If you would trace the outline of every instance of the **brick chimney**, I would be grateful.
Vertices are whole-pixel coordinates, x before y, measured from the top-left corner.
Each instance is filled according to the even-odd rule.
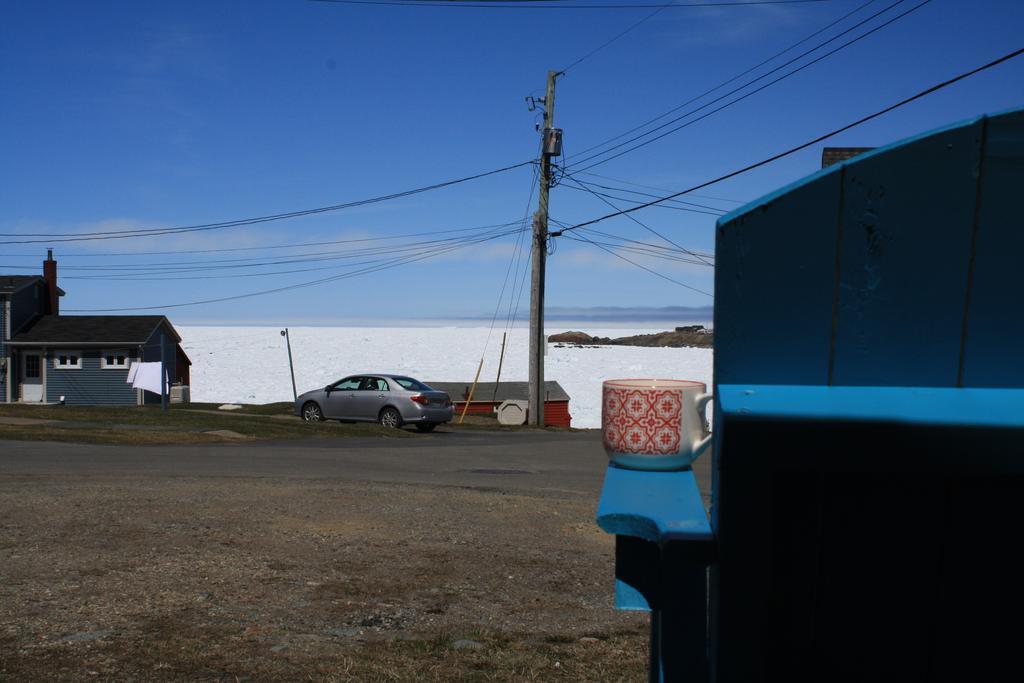
[[[43,263],[43,276],[48,286],[49,304],[47,310],[47,314],[59,315],[59,297],[57,283],[57,263],[53,258],[52,253],[52,249],[48,249],[47,259]]]
[[[829,166],[843,161],[874,149],[871,147],[851,147],[847,148],[833,147],[824,147],[822,153],[822,162],[821,167],[825,168]]]

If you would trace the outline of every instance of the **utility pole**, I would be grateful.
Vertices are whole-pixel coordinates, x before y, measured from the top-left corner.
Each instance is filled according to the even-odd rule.
[[[543,141],[541,155],[539,204],[533,223],[532,269],[531,280],[531,310],[529,352],[529,397],[528,412],[530,425],[544,426],[544,356],[546,340],[544,332],[544,305],[545,275],[548,234],[548,208],[551,173],[551,157],[561,155],[561,130],[554,129],[555,93],[555,82],[559,72],[548,71],[546,96],[542,101],[544,109]]]

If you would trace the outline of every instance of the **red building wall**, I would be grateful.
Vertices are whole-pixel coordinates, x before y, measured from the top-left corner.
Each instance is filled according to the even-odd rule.
[[[545,401],[544,417],[546,426],[571,427],[571,416],[569,410],[569,400],[564,401]],[[499,404],[488,401],[472,401],[466,414],[475,415],[494,415],[495,409]],[[455,416],[461,415],[465,401],[454,401]]]

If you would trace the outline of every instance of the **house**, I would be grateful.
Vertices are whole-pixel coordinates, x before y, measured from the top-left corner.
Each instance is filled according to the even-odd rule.
[[[131,362],[160,360],[162,339],[171,382],[188,385],[190,361],[180,346],[181,337],[165,316],[60,316],[58,299],[66,293],[57,286],[57,264],[50,251],[43,265],[43,276],[0,276],[0,402],[57,403],[96,405],[139,405],[160,400],[156,395],[132,388],[126,381]]]
[[[467,414],[484,414],[493,415],[497,407],[505,400],[518,400],[527,401],[529,397],[529,382],[479,382],[474,390]],[[546,426],[571,427],[571,416],[569,410],[570,397],[556,381],[545,381],[544,421]],[[453,402],[456,416],[462,413],[473,384],[463,382],[426,382],[429,386],[449,394]]]

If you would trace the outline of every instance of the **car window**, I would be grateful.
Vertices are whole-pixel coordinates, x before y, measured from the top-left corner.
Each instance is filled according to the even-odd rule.
[[[404,377],[391,378],[403,388],[409,391],[432,391],[431,387],[412,378]]]
[[[388,391],[388,385],[383,379],[370,377],[365,379],[360,388],[367,391]]]
[[[363,378],[359,377],[351,377],[340,380],[333,385],[331,389],[338,390],[356,390],[358,389]]]

